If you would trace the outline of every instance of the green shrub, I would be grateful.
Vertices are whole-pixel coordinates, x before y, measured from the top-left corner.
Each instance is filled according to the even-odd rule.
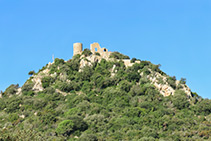
[[[152,71],[159,72],[160,71],[160,67],[161,65],[160,64],[158,65],[151,64],[151,67]]]
[[[59,123],[57,128],[56,131],[57,133],[62,135],[64,136],[68,136],[73,133],[76,132],[74,133],[79,133],[80,135],[80,131],[85,131],[88,127],[88,125],[84,122],[82,118],[78,116],[72,116],[71,118],[70,116],[68,120],[65,120]]]
[[[86,49],[88,48],[84,49],[85,50],[81,53],[84,55],[85,55],[85,57],[89,56],[93,53],[89,50],[91,49]]]
[[[199,113],[205,115],[209,115],[211,112],[211,100],[207,99],[206,99],[202,100],[202,101],[197,103],[195,108],[198,114]]]
[[[174,76],[172,77],[168,77],[167,80],[168,84],[174,89],[176,89],[176,77]]]
[[[151,74],[151,70],[150,72],[149,69],[146,67],[145,66],[142,70],[144,75],[146,76],[147,75]]]
[[[30,90],[31,92],[34,85],[33,83],[25,83],[22,87],[22,92],[23,94],[29,92]]]
[[[38,110],[39,109],[43,109],[47,104],[47,102],[41,99],[39,100],[35,100],[33,104],[33,109]]]
[[[55,107],[50,107],[49,109],[42,111],[38,113],[39,119],[41,122],[42,126],[50,125],[56,122],[57,120],[57,116],[56,118],[57,114],[54,110]]]
[[[124,80],[119,83],[119,87],[120,89],[125,91],[128,92],[130,91],[130,89],[132,86],[128,81]]]
[[[86,134],[82,134],[79,139],[81,141],[98,141],[97,137],[93,134],[88,134],[84,133]]]
[[[157,138],[158,136],[157,132],[153,129],[149,127],[144,127],[141,131],[144,137],[148,137]]]
[[[78,71],[80,66],[80,55],[79,54],[74,56],[73,55],[73,59],[68,63],[68,65],[73,71]]]
[[[136,58],[132,58],[131,61],[131,63],[135,63],[135,62],[137,59]]]
[[[8,113],[13,113],[19,110],[20,108],[20,104],[22,103],[22,99],[17,97],[13,97],[9,99],[6,101],[6,110],[4,110]]]
[[[56,127],[56,132],[59,134],[61,134],[65,136],[67,136],[71,134],[72,131],[73,133],[73,130],[74,124],[72,120],[65,120],[61,122],[60,122],[57,128]]]
[[[106,126],[107,121],[105,117],[104,116],[104,115],[99,114],[95,114],[90,116],[89,116],[85,118],[85,120],[88,124],[92,131],[96,133],[97,132],[102,132]]]
[[[180,90],[176,90],[172,98],[173,105],[177,108],[179,109],[183,109],[189,107],[190,103],[189,103],[187,95],[184,91]]]
[[[137,96],[135,95],[141,96],[139,95],[144,95],[144,92],[139,85],[133,85],[131,89],[130,90],[130,94],[133,96]]]
[[[6,95],[11,94],[12,95],[17,93],[17,88],[18,90],[19,86],[18,84],[15,85],[14,84],[10,85],[5,91],[4,94],[8,94]]]
[[[70,83],[66,82],[64,82],[58,81],[57,83],[56,81],[55,87],[64,92],[69,92],[73,90],[74,90],[74,88],[71,82]]]
[[[63,59],[55,58],[54,63],[56,66],[63,65],[65,63]]]
[[[31,71],[27,74],[30,75],[34,75],[35,73],[35,71]]]
[[[45,88],[49,87],[54,81],[55,81],[53,77],[49,76],[44,76],[46,77],[43,77],[41,81],[42,83],[42,87]]]
[[[141,115],[145,115],[145,110],[139,107],[130,107],[132,108],[128,108],[124,110],[124,115],[132,118],[136,117],[140,117]]]
[[[95,55],[100,56],[101,56],[100,53],[96,52],[95,51]]]
[[[85,81],[81,89],[83,92],[90,92],[91,91],[93,87],[92,83],[91,83],[87,81]]]
[[[122,54],[118,52],[113,52],[110,56],[110,58],[121,59],[130,59],[130,57]]]
[[[52,87],[48,87],[44,89],[43,92],[43,93],[47,94],[51,94],[55,93],[55,89]]]
[[[181,78],[180,80],[180,84],[186,84],[186,78]]]
[[[75,115],[75,116],[72,115],[67,118],[72,121],[74,124],[73,128],[74,132],[79,132],[84,131],[88,129],[88,124],[84,121],[82,117],[80,116]]]
[[[139,73],[137,72],[130,72],[132,73],[128,73],[126,77],[126,79],[130,82],[134,81],[137,82],[139,81],[141,77]]]
[[[93,72],[92,68],[89,66],[85,66],[79,74],[78,72],[78,77],[83,81],[90,81],[90,77],[92,76]]]
[[[151,63],[148,61],[141,61],[140,66],[142,70],[145,66],[149,66]]]
[[[76,108],[72,108],[68,110],[68,111],[64,113],[65,117],[74,116],[79,114],[80,112],[80,110],[79,109],[75,107]]]
[[[16,120],[20,117],[15,113],[11,113],[13,114],[9,114],[8,120],[11,122],[17,121]]]
[[[3,99],[0,98],[0,111],[4,109],[6,106],[6,105]]]

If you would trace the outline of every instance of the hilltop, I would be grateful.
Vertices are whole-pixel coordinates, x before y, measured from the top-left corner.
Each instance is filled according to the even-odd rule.
[[[1,95],[0,104],[0,128],[2,139],[10,139],[15,140],[19,139],[50,140],[128,140],[201,140],[210,139],[211,133],[211,100],[202,98],[196,93],[192,92],[190,88],[186,85],[186,79],[182,78],[178,80],[174,77],[168,75],[160,69],[160,65],[153,64],[149,61],[145,61],[127,56],[117,52],[110,52],[105,48],[101,48],[97,42],[90,45],[90,49],[83,49],[82,43],[75,43],[73,46],[73,58],[66,61],[62,59],[56,58],[53,63],[49,63],[36,73],[33,71],[29,72],[30,77],[21,88],[17,85],[13,84],[6,89]]]

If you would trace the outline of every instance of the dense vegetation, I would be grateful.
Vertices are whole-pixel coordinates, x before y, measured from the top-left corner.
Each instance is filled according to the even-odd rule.
[[[82,141],[125,140],[143,141],[164,140],[168,141],[171,140],[211,140],[211,100],[207,99],[203,99],[194,92],[193,97],[189,97],[181,90],[177,89],[174,77],[168,77],[168,81],[176,91],[174,96],[163,97],[146,77],[150,74],[149,68],[153,71],[159,72],[163,75],[167,75],[159,69],[159,65],[154,65],[147,61],[143,61],[128,68],[127,69],[122,61],[117,61],[109,62],[104,59],[100,62],[93,63],[93,65],[84,67],[81,72],[79,69],[80,55],[78,55],[66,62],[61,59],[55,59],[55,62],[49,68],[49,75],[42,78],[43,91],[37,92],[32,90],[34,84],[31,80],[33,76],[26,82],[22,88],[22,94],[16,95],[19,85],[12,85],[6,89],[0,101],[0,140],[78,140]],[[112,56],[117,59],[125,59],[125,56],[115,53]],[[115,70],[116,74],[111,77],[111,70],[114,65],[116,66]],[[86,50],[85,56],[90,55],[90,52]],[[185,83],[186,79],[182,79],[180,83]],[[29,75],[36,75],[33,71]],[[47,66],[39,71],[47,69]],[[142,76],[139,75],[143,72]]]

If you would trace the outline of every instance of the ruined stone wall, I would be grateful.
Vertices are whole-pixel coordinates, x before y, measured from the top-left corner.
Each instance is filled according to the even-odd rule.
[[[132,64],[130,59],[124,59],[121,61],[123,61],[126,67],[129,67],[133,66],[134,63],[133,62]],[[141,61],[135,61],[135,63],[141,63]]]
[[[127,68],[128,67],[129,67],[133,65],[133,62],[132,64],[130,59],[124,59],[122,60]]]
[[[99,53],[101,58],[103,58],[107,60],[108,60],[110,55],[111,55],[112,52],[109,52],[108,49],[104,48],[101,48],[99,44],[100,43],[96,43],[96,42],[92,44],[90,44],[90,49],[92,53],[92,54]],[[81,54],[83,51],[83,47],[82,43],[74,43],[73,46],[73,55]],[[123,61],[126,67],[129,67],[133,65],[134,64],[133,62],[132,64],[130,59],[123,59]],[[140,63],[140,61],[137,61],[134,63]]]
[[[81,54],[83,50],[83,44],[81,43],[74,43],[73,46],[73,56],[79,54]]]
[[[108,59],[111,53],[112,52],[110,52],[105,48],[101,48],[99,44],[100,43],[94,43],[90,45],[90,49],[93,54],[98,53],[103,57],[103,58]]]

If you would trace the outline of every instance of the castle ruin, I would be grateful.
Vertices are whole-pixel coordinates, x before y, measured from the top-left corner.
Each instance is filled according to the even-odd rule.
[[[99,53],[100,55],[101,56],[106,59],[108,59],[110,55],[112,52],[110,52],[105,48],[101,48],[99,44],[100,43],[92,43],[94,44],[90,44],[90,49],[93,55],[94,54]],[[79,54],[81,54],[83,51],[83,44],[81,43],[74,43],[73,46],[73,56]]]
[[[112,52],[109,52],[108,49],[104,48],[101,48],[99,44],[100,43],[95,43],[97,42],[90,44],[90,50],[92,53],[93,54],[99,53],[102,59],[103,58],[107,60],[108,60],[110,55],[111,55]],[[80,54],[81,55],[83,51],[83,44],[81,43],[74,43],[73,46],[73,56],[78,55],[76,54]],[[132,64],[130,59],[122,59],[122,60],[127,68],[128,67],[129,67],[133,65],[134,64],[133,62]],[[139,61],[135,61],[135,63],[139,63],[141,62]]]

